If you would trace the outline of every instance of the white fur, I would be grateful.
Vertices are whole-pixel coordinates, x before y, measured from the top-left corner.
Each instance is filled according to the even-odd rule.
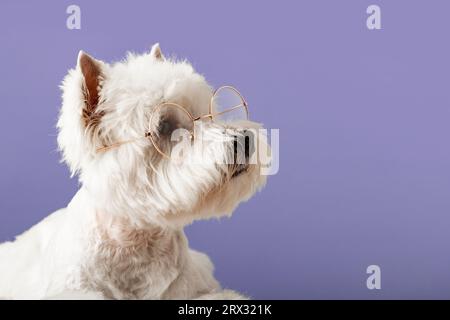
[[[233,179],[223,178],[228,167],[209,161],[178,164],[160,157],[147,139],[141,139],[103,153],[96,153],[96,148],[102,145],[141,136],[149,130],[149,119],[152,109],[162,101],[174,101],[187,106],[194,115],[206,114],[212,90],[203,77],[196,72],[187,61],[165,60],[158,46],[154,46],[149,54],[139,55],[129,54],[126,60],[112,65],[98,61],[103,77],[100,90],[100,100],[96,112],[105,112],[95,129],[86,128],[82,120],[82,111],[85,106],[82,88],[84,79],[80,67],[70,70],[63,82],[63,102],[58,123],[58,141],[64,160],[69,166],[73,175],[79,175],[81,187],[67,207],[52,214],[13,241],[0,245],[0,297],[10,299],[104,299],[189,299],[193,298],[218,299],[244,298],[231,290],[222,290],[213,276],[213,266],[208,257],[189,248],[182,228],[194,220],[229,215],[241,201],[246,200],[265,183],[265,177],[261,176],[258,165],[250,165],[248,172]],[[233,149],[226,143],[216,144],[208,149],[207,157],[226,159]],[[218,124],[210,123],[203,127],[204,131],[220,128]],[[189,158],[206,157],[193,151]],[[246,126],[256,128],[258,124],[247,122]]]

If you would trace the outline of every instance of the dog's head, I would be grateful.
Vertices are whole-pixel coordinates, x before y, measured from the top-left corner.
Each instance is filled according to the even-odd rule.
[[[73,174],[78,174],[83,185],[95,200],[100,209],[112,214],[126,215],[132,222],[139,223],[186,224],[195,219],[230,214],[240,202],[247,199],[265,183],[265,178],[260,172],[259,158],[267,153],[265,138],[258,129],[259,125],[244,119],[234,122],[223,122],[219,116],[212,116],[218,106],[212,89],[202,76],[198,74],[188,62],[165,59],[158,45],[154,45],[149,53],[141,55],[129,54],[125,61],[109,64],[95,59],[83,52],[79,54],[77,67],[69,71],[62,84],[63,103],[58,124],[58,143],[63,155],[63,159],[69,166]],[[178,130],[188,134],[189,139],[173,139]],[[181,149],[176,160],[172,151],[181,145],[189,147]]]

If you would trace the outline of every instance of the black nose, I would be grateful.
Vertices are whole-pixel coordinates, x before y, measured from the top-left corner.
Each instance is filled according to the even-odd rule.
[[[234,160],[236,164],[242,161],[242,155],[244,155],[246,164],[249,160],[253,154],[255,150],[255,137],[254,133],[250,130],[243,130],[241,135],[234,136]]]

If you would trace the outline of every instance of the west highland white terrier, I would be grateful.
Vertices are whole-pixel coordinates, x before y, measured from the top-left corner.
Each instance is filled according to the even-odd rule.
[[[230,215],[240,202],[248,199],[265,184],[266,178],[261,172],[261,162],[254,159],[258,149],[270,150],[258,124],[248,120],[248,105],[236,88],[226,86],[214,91],[188,62],[166,59],[156,43],[149,53],[141,55],[129,54],[125,61],[109,64],[95,59],[83,52],[79,53],[77,67],[69,71],[62,84],[63,100],[58,124],[58,143],[64,160],[73,174],[79,177],[81,187],[67,207],[52,214],[13,241],[0,244],[0,297],[8,299],[96,298],[101,299],[239,299],[245,297],[231,290],[223,290],[213,275],[213,265],[205,254],[190,249],[182,228],[195,220]],[[236,100],[237,104],[227,102],[226,95]],[[179,148],[176,158],[173,151],[182,144],[186,148]],[[182,132],[174,139],[176,130]],[[224,118],[233,114],[240,117]]]

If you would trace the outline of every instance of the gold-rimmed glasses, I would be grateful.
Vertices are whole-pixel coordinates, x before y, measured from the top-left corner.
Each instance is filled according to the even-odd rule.
[[[191,142],[196,139],[195,122],[207,119],[214,122],[223,123],[239,120],[248,120],[249,116],[248,105],[240,92],[232,86],[222,86],[214,91],[209,104],[208,113],[200,116],[194,117],[188,109],[180,104],[173,102],[164,102],[156,106],[152,112],[149,121],[149,130],[142,136],[131,140],[121,141],[105,146],[98,148],[96,152],[104,152],[120,146],[124,144],[133,142],[139,139],[148,138],[159,153],[166,158],[170,158],[171,144],[177,141],[173,136],[174,132],[179,129],[188,134]]]

